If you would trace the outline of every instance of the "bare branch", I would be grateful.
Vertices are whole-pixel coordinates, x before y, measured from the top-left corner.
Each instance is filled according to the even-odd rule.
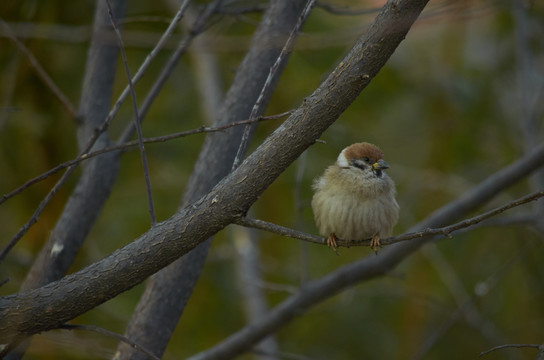
[[[150,359],[159,360],[161,359],[156,356],[146,349],[135,342],[132,341],[126,337],[122,335],[102,328],[97,326],[76,324],[63,324],[58,328],[69,330],[83,330],[95,332],[117,339],[127,344],[148,356]]]
[[[30,51],[16,36],[11,29],[11,28],[0,16],[0,23],[7,37],[11,39],[17,47],[27,58],[36,71],[39,77],[57,98],[61,104],[68,112],[72,117],[76,118],[76,111],[74,106],[68,98],[57,85],[41,65],[34,55]]]
[[[23,191],[29,187],[55,174],[61,170],[102,154],[115,151],[126,150],[130,148],[138,146],[139,142],[136,140],[134,141],[129,141],[84,154],[70,161],[60,164],[44,173],[34,178],[29,180],[15,190],[3,195],[0,199],[0,205],[7,200]],[[251,119],[235,121],[221,126],[205,127],[201,127],[194,129],[175,133],[167,135],[143,139],[144,144],[163,142],[188,136],[196,134],[216,132],[222,131],[232,127],[254,123],[269,120],[276,120],[286,116],[292,114],[294,110],[291,110],[278,114],[266,116],[261,116]]]
[[[234,223],[241,226],[263,230],[277,234],[283,236],[301,240],[317,244],[326,245],[326,239],[322,237],[306,233],[298,230],[292,229],[258,219],[253,219],[245,217],[237,219]],[[346,246],[346,242],[340,239],[339,239],[338,246]],[[366,245],[368,245],[369,240],[364,240]],[[363,245],[363,242],[358,242],[357,245]]]
[[[39,217],[42,213],[45,208],[60,189],[66,182],[71,174],[77,167],[77,165],[70,165],[62,176],[48,193],[46,196],[40,203],[32,215],[27,221],[10,240],[0,253],[0,264],[9,252],[16,244],[28,231],[37,221]]]
[[[168,27],[154,47],[147,56],[143,63],[142,63],[132,79],[132,83],[136,84],[143,75],[154,59],[165,45],[167,41],[179,23],[186,9],[189,4],[190,0],[184,0],[176,14]],[[103,127],[107,127],[111,120],[115,117],[124,101],[128,95],[131,88],[127,85],[119,97],[105,120]],[[145,113],[144,109],[143,113]]]
[[[451,237],[451,234],[458,230],[470,227],[499,214],[509,209],[537,200],[544,196],[544,191],[538,191],[518,199],[474,217],[464,220],[448,226],[433,229],[429,228],[422,231],[404,234],[380,240],[381,245],[389,245],[418,238],[424,238],[432,236]],[[296,230],[288,228],[265,221],[244,217],[234,221],[237,225],[264,230],[285,236],[317,244],[326,245],[326,238],[309,234]],[[338,239],[337,244],[344,247],[361,246],[368,246],[370,243],[370,239],[360,240],[350,240]]]
[[[514,265],[525,259],[529,252],[534,251],[535,245],[528,242],[510,258],[504,262],[491,274],[485,279],[479,282],[471,294],[465,292],[462,284],[451,284],[447,285],[456,299],[458,306],[442,324],[437,328],[432,329],[430,335],[415,354],[412,358],[412,360],[424,359],[432,347],[460,320],[464,317],[466,322],[471,326],[480,331],[483,337],[487,339],[489,343],[499,343],[503,342],[504,337],[499,331],[493,322],[485,317],[476,304],[478,299],[484,296],[499,284],[500,278],[505,276]],[[437,249],[434,243],[421,249],[425,253],[429,253],[429,250]],[[457,274],[451,274],[445,277],[455,276]],[[445,279],[445,283],[453,281]],[[460,282],[460,280],[456,280],[453,282]],[[452,269],[447,271],[454,271],[453,267]]]
[[[479,354],[479,357],[483,356],[496,350],[507,348],[536,348],[540,350],[540,351],[544,351],[541,349],[544,349],[544,345],[536,344],[506,344],[502,345],[496,346],[488,350],[484,351]]]
[[[354,9],[342,7],[335,6],[327,3],[327,2],[320,1],[316,3],[316,7],[319,7],[332,14],[339,15],[363,15],[375,13],[379,12],[381,8],[359,9]]]
[[[108,12],[112,26],[117,36],[120,50],[131,96],[134,114],[134,126],[136,130],[138,138],[138,142],[140,153],[144,174],[149,211],[152,226],[156,225],[156,217],[154,209],[153,199],[150,180],[149,171],[141,127],[140,117],[132,78],[128,64],[128,62],[121,34],[116,24],[116,20],[112,10],[110,0],[106,0],[108,7]]]
[[[209,4],[199,17],[198,17],[186,36],[182,39],[164,67],[156,80],[147,94],[141,106],[141,116],[140,121],[143,121],[149,109],[175,67],[179,62],[180,57],[185,54],[195,38],[204,31],[205,25],[206,23],[213,14],[220,1],[217,0],[210,4]],[[133,123],[130,123],[125,129],[119,138],[117,142],[122,143],[128,141],[131,137],[135,128]],[[181,19],[181,14],[185,11],[189,1],[186,0],[182,5],[176,17],[180,16],[179,19]]]
[[[315,2],[315,0],[308,1],[298,19],[296,24],[289,35],[278,57],[270,69],[268,76],[262,87],[261,91],[251,111],[250,118],[257,116],[262,111],[261,109],[264,99],[269,97],[269,93],[273,80],[277,78],[276,74],[287,56],[292,50],[297,35],[310,12]],[[243,156],[246,152],[248,145],[251,126],[246,125],[232,167],[234,169],[239,166]]]

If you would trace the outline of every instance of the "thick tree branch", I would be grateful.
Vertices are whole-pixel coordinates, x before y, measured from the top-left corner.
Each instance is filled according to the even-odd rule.
[[[149,276],[188,252],[233,221],[244,215],[261,194],[289,165],[327,129],[356,98],[386,62],[403,39],[426,4],[427,0],[388,1],[368,31],[317,90],[253,153],[234,171],[204,196],[179,211],[169,219],[158,224],[133,242],[118,250],[108,257],[58,281],[39,288],[0,298],[0,338],[8,342],[19,334],[32,334],[54,328],[131,288]],[[384,251],[380,261],[384,258],[397,261],[406,254]],[[396,250],[402,245],[414,243],[418,240],[397,245]],[[366,276],[379,273],[380,267]]]

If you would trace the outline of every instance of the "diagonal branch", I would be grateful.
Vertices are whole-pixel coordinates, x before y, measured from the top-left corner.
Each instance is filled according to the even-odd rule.
[[[117,22],[112,10],[110,0],[106,0],[108,8],[108,12],[111,23],[117,37],[120,51],[122,57],[123,63],[127,78],[133,107],[134,117],[134,126],[136,129],[138,140],[138,144],[144,175],[150,217],[152,226],[156,225],[156,218],[153,201],[147,157],[143,140],[143,136],[141,128],[141,118],[139,113],[133,81],[128,64],[128,60],[126,54],[121,34],[117,25]]]
[[[496,346],[488,350],[484,351],[479,354],[479,357],[486,355],[496,350],[507,348],[535,348],[539,350],[539,352],[544,351],[544,344],[505,344],[497,346]]]
[[[44,199],[42,199],[40,203],[34,211],[31,217],[27,221],[17,232],[10,240],[0,253],[0,264],[11,250],[17,243],[28,231],[38,220],[45,208],[66,182],[70,176],[77,167],[77,165],[70,165],[59,180],[55,184],[51,190],[48,193]]]
[[[291,31],[279,55],[271,68],[258,97],[252,109],[249,117],[253,118],[264,111],[262,109],[264,100],[270,97],[270,93],[272,85],[277,76],[278,71],[288,55],[292,50],[299,31],[300,31],[316,0],[309,0],[306,4],[297,21],[294,27]],[[234,168],[238,167],[243,157],[247,150],[251,129],[251,125],[246,125],[232,166]]]
[[[74,106],[68,98],[49,75],[29,49],[21,42],[13,32],[10,26],[0,17],[0,25],[4,30],[8,38],[12,40],[16,46],[26,57],[35,70],[37,74],[56,97],[62,105],[72,117],[76,117],[76,111]]]
[[[213,3],[208,4],[204,10],[198,17],[188,32],[178,44],[175,50],[169,58],[166,64],[161,71],[142,103],[141,108],[141,121],[143,121],[149,109],[175,68],[178,64],[181,57],[185,54],[196,37],[203,32],[208,21],[215,12],[217,6],[218,0]],[[122,143],[129,140],[134,131],[134,124],[130,123],[123,131],[117,142]],[[189,1],[185,0],[175,17],[179,18],[175,24],[177,24],[181,18],[181,14],[186,11]],[[174,25],[173,21],[170,26]]]

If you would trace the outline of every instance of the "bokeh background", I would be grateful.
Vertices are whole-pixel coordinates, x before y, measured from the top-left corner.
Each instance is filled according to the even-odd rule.
[[[307,150],[262,196],[251,210],[251,216],[316,234],[310,206],[312,182],[346,145],[363,140],[380,145],[392,167],[389,172],[397,184],[401,215],[394,233],[399,234],[528,151],[535,138],[542,140],[544,65],[544,3],[537,1],[499,0],[463,1],[433,0],[386,66],[345,113],[322,137],[326,144],[318,143]],[[306,359],[445,359],[476,358],[480,352],[504,343],[544,343],[544,233],[524,216],[543,209],[534,203],[509,212],[488,224],[426,246],[388,275],[354,287],[308,310],[275,335],[279,350]],[[240,253],[254,243],[262,278],[259,283],[269,307],[275,306],[304,283],[365,256],[375,256],[368,248],[341,249],[338,257],[327,248],[231,225],[215,237],[204,271],[167,350],[164,359],[183,358],[210,347],[246,324]],[[39,77],[29,61],[0,28],[0,193],[7,193],[33,177],[77,156],[74,121]],[[260,12],[218,16],[197,47],[183,57],[145,119],[143,130],[146,137],[163,135],[210,124],[200,91],[203,75],[197,66],[205,55],[215,64],[217,88],[226,92],[260,17]],[[74,105],[79,99],[95,0],[1,1],[0,15]],[[371,10],[383,5],[380,1],[323,0],[338,12],[319,5],[312,11],[266,112],[273,115],[297,107],[324,79],[377,14]],[[120,173],[112,194],[71,270],[79,270],[135,239],[150,227],[144,180],[138,151],[123,154]],[[175,213],[205,135],[194,136],[147,146],[153,192],[159,222]],[[130,0],[123,24],[129,67],[134,72],[167,26],[178,5],[174,2]],[[0,289],[0,295],[16,293],[36,253],[48,237],[75,183],[77,172],[0,267],[1,280],[10,278]],[[82,359],[111,358],[117,341],[94,333],[58,331],[37,335],[26,359]],[[0,205],[0,246],[4,246],[30,216],[57,179],[53,176]],[[142,284],[74,320],[122,333],[144,288]],[[184,31],[180,28],[135,89],[141,101]],[[544,187],[535,177],[518,183],[488,204],[488,209]],[[536,349],[507,349],[486,356],[493,359],[535,359]],[[111,126],[111,135],[116,137],[132,118],[132,108],[128,100]],[[250,146],[255,149],[282,120],[261,122]],[[128,83],[120,59],[115,98]],[[232,6],[262,6],[262,1],[229,1]],[[528,117],[534,119],[537,131],[528,131]]]

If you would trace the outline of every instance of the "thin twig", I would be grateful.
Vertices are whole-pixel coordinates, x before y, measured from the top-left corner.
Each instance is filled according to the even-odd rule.
[[[134,342],[122,335],[102,328],[97,326],[88,325],[72,324],[62,324],[59,328],[67,330],[83,330],[95,332],[108,336],[115,338],[126,343],[137,350],[143,353],[148,357],[155,360],[160,360],[160,358],[152,353],[148,350]]]
[[[142,63],[132,79],[134,85],[141,79],[141,78],[154,59],[158,54],[172,34],[181,20],[189,4],[190,0],[185,0],[180,6],[179,10],[175,15],[170,24],[154,47],[150,52]],[[131,86],[127,85],[119,97],[105,120],[105,124],[109,124],[114,117],[116,116],[124,101],[129,94]]]
[[[34,178],[29,180],[16,189],[4,195],[0,199],[0,205],[10,198],[25,190],[27,188],[68,167],[97,156],[106,153],[123,150],[134,147],[138,145],[138,140],[130,141],[104,148],[85,154],[67,162],[60,164],[44,173]],[[294,110],[290,110],[282,113],[268,116],[260,116],[256,118],[236,121],[221,126],[211,127],[201,127],[172,134],[149,138],[143,138],[144,144],[162,142],[197,134],[222,131],[232,127],[268,120],[275,120],[292,114]]]
[[[141,105],[140,110],[140,121],[143,121],[151,105],[171,74],[173,70],[179,63],[179,59],[186,53],[194,38],[203,32],[207,21],[215,12],[216,8],[220,5],[221,0],[217,0],[213,3],[209,4],[195,22],[186,36],[182,39],[164,67],[149,91]],[[116,142],[119,144],[124,143],[130,139],[133,133],[134,129],[133,123],[130,123],[124,130]],[[181,7],[178,15],[182,10]],[[188,0],[183,5],[187,4]]]
[[[96,130],[94,135],[88,142],[85,148],[76,159],[70,161],[59,165],[52,169],[28,181],[24,184],[11,192],[0,197],[0,205],[8,199],[16,195],[30,186],[45,179],[70,165],[75,164],[92,157],[99,155],[103,153],[134,146],[134,143],[129,143],[129,145],[122,144],[110,147],[105,152],[104,149],[92,153],[88,153],[94,143],[102,133],[106,130],[110,123],[117,113],[121,105],[129,94],[129,87],[127,86],[117,100],[115,104],[102,125]],[[134,84],[142,77],[145,71],[171,34],[175,27],[181,19],[190,0],[186,0],[181,6],[171,23],[155,47],[148,55],[132,79]],[[186,135],[185,132],[174,134],[173,138],[185,136],[201,132],[208,132],[208,130],[200,131],[200,129],[188,131]],[[142,106],[142,114],[149,108],[146,105],[148,101],[147,97]],[[149,142],[153,142],[169,140],[169,138],[164,140],[149,140]],[[127,139],[131,136],[124,135],[120,139]],[[262,120],[269,119],[264,117]],[[210,131],[219,131],[211,129]],[[125,143],[126,140],[120,142]]]
[[[464,220],[448,226],[432,229],[429,228],[422,231],[404,234],[380,240],[381,245],[390,245],[396,243],[413,239],[434,236],[450,237],[453,232],[479,223],[512,208],[534,201],[544,196],[544,190],[542,190],[528,195],[474,217]],[[235,224],[248,227],[269,231],[280,235],[297,239],[318,244],[326,244],[326,238],[313,235],[300,231],[288,228],[261,220],[242,217],[235,221]],[[360,240],[350,240],[338,239],[337,244],[344,247],[361,246],[368,246],[370,243],[370,239]]]
[[[67,168],[65,172],[46,196],[40,203],[29,220],[22,226],[19,230],[10,240],[8,244],[2,251],[0,254],[0,264],[5,257],[9,252],[22,237],[27,233],[31,226],[35,224],[43,211],[47,205],[52,199],[68,179],[70,175],[77,167],[77,165],[72,165]]]
[[[375,13],[379,12],[381,8],[359,9],[353,9],[335,6],[321,1],[316,3],[316,7],[319,7],[332,14],[339,15],[363,15]]]
[[[316,0],[309,0],[298,19],[278,57],[270,69],[268,76],[254,105],[250,114],[250,118],[256,117],[260,110],[263,102],[266,97],[278,70],[286,57],[292,50],[296,36],[310,12]],[[235,159],[234,159],[232,168],[233,170],[238,167],[247,149],[248,145],[251,126],[246,124],[240,143]]]
[[[153,199],[150,181],[149,171],[141,127],[137,101],[133,83],[123,42],[121,34],[116,23],[116,20],[112,10],[110,0],[106,0],[107,3],[110,20],[118,39],[120,51],[122,56],[123,63],[127,77],[129,87],[132,100],[134,115],[134,125],[137,131],[138,141],[142,164],[143,168],[146,187],[149,210],[152,226],[156,225],[156,217],[154,209]]]
[[[40,204],[33,215],[10,241],[0,254],[0,263],[7,254],[37,220],[41,213],[45,207],[66,181],[71,173],[76,169],[80,162],[105,153],[127,149],[140,145],[138,140],[104,148],[90,153],[86,153],[87,149],[76,158],[72,160],[59,165],[52,169],[28,181],[24,184],[10,193],[3,195],[0,199],[0,204],[31,186],[66,168],[67,170]],[[195,134],[221,131],[236,126],[244,125],[261,121],[278,119],[291,114],[293,109],[283,113],[267,116],[260,116],[256,118],[232,122],[221,126],[213,127],[202,127],[173,134],[145,139],[143,139],[143,143],[151,143],[164,142],[170,140]]]
[[[314,235],[297,230],[285,227],[272,223],[257,219],[253,219],[245,217],[242,217],[235,221],[234,223],[241,226],[253,228],[263,230],[277,234],[283,236],[318,244],[326,244],[326,238]],[[344,241],[339,239],[343,244],[338,243],[339,246],[345,246]]]
[[[36,71],[38,76],[58,99],[62,105],[72,117],[76,117],[76,112],[75,108],[69,99],[55,83],[28,48],[18,39],[10,27],[1,17],[0,20],[0,24],[4,29],[5,33],[14,43],[17,47],[27,58]]]
[[[507,348],[526,348],[526,347],[539,349],[542,345],[544,348],[544,345],[536,344],[506,344],[502,345],[496,346],[488,350],[484,351],[479,354],[479,358],[480,357],[496,350]]]
[[[77,167],[80,161],[87,157],[88,153],[96,141],[104,131],[108,128],[110,123],[119,110],[128,93],[128,86],[121,95],[101,126],[96,129],[93,135],[88,141],[86,145],[75,160],[72,165],[68,165],[66,171],[63,175],[42,201],[31,217],[20,229],[10,241],[0,254],[0,263],[15,244],[28,232],[32,225],[36,223],[38,218],[41,214],[46,206],[68,179],[70,175]],[[155,47],[150,53],[140,67],[132,80],[134,84],[143,74],[149,65],[151,61],[157,54],[181,18],[181,15],[188,4],[188,0],[182,4],[171,25],[163,35]],[[46,178],[50,174],[36,181],[32,180],[26,183],[21,187],[12,192],[10,196],[3,196],[0,202],[0,204],[12,196],[18,193],[34,183]],[[58,168],[54,173],[62,168]]]
[[[485,318],[485,315],[480,313],[476,305],[477,298],[481,298],[490,292],[499,282],[512,268],[516,264],[523,259],[525,259],[528,253],[534,249],[535,243],[527,242],[518,252],[505,261],[503,261],[499,267],[485,279],[476,285],[474,290],[470,295],[464,294],[457,300],[458,306],[450,315],[448,319],[439,326],[432,330],[431,336],[427,338],[425,342],[411,359],[414,360],[424,359],[426,355],[439,340],[446,335],[453,326],[463,317],[468,324],[479,330],[490,343],[498,343],[503,337],[499,333],[495,325],[492,321]]]

